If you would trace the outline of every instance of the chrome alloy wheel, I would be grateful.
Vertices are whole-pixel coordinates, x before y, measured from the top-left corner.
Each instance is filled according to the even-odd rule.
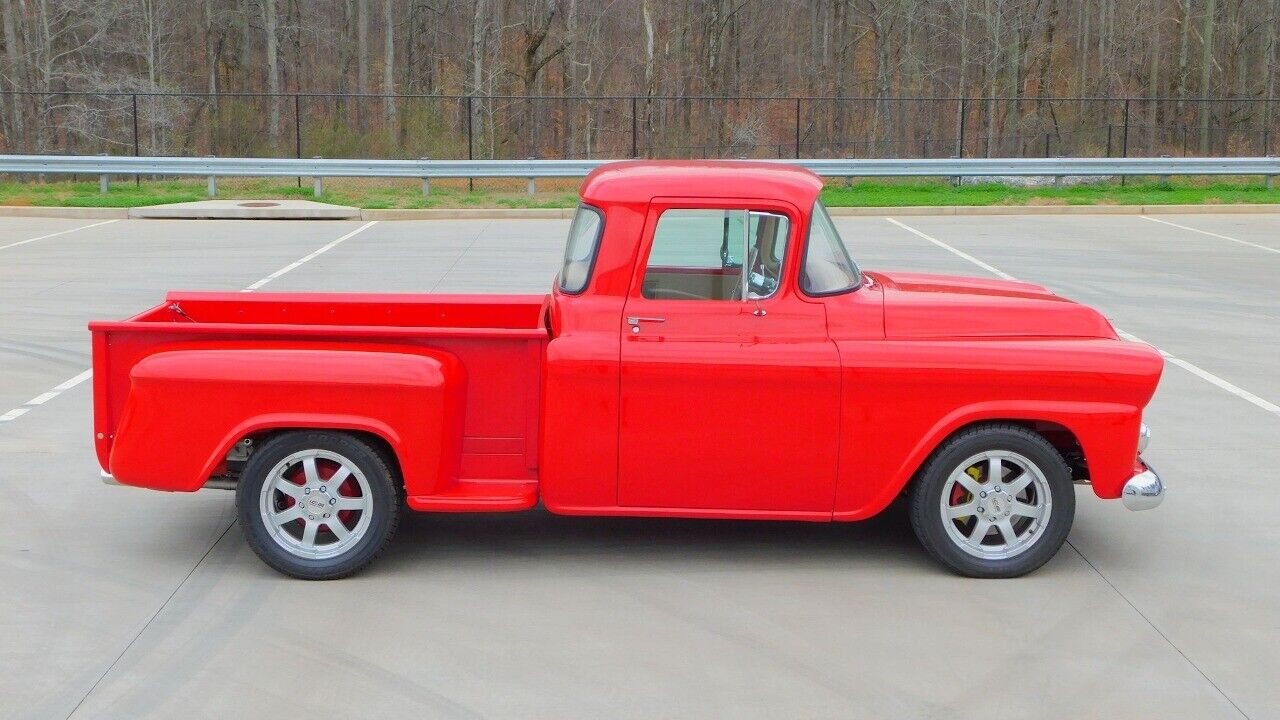
[[[956,467],[945,482],[940,503],[941,516],[949,538],[963,551],[978,558],[996,560],[1014,557],[1024,552],[1042,536],[1052,511],[1052,501],[1048,482],[1040,468],[1023,455],[1008,451],[987,451],[970,456]]]
[[[259,507],[264,526],[274,541],[293,556],[308,559],[326,559],[340,555],[359,543],[368,530],[372,519],[372,493],[368,480],[352,461],[334,452],[316,449],[297,452],[286,457],[273,468],[262,486]]]

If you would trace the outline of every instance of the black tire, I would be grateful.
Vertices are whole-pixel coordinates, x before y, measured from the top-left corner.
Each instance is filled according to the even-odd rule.
[[[394,534],[399,522],[401,495],[397,478],[383,452],[347,433],[317,430],[288,432],[272,438],[255,451],[244,467],[236,495],[238,518],[249,546],[267,565],[284,574],[300,579],[319,580],[339,579],[355,573],[373,561]],[[271,474],[279,464],[299,452],[320,451],[342,457],[358,470],[368,487],[367,509],[354,516],[363,520],[363,513],[369,513],[368,523],[349,547],[330,557],[315,558],[303,556],[277,539],[278,530],[270,529],[262,505],[273,501],[263,497],[263,486],[273,481]],[[322,523],[320,532],[331,532]]]
[[[978,578],[1014,578],[1036,570],[1055,555],[1067,538],[1074,518],[1075,494],[1070,472],[1059,452],[1039,434],[1022,426],[1007,424],[988,424],[966,430],[948,439],[934,452],[921,470],[911,488],[908,509],[913,530],[924,548],[943,565],[961,575]],[[1012,556],[997,559],[980,557],[964,547],[963,538],[955,539],[946,524],[954,522],[957,529],[967,522],[978,522],[974,516],[953,521],[944,519],[941,506],[944,491],[948,492],[948,478],[966,469],[960,465],[976,455],[988,452],[1013,452],[1034,464],[1046,481],[1051,509],[1046,520],[1031,532],[1039,534]]]

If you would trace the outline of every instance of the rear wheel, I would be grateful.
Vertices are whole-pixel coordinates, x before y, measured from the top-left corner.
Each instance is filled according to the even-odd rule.
[[[912,489],[910,507],[913,530],[928,552],[953,571],[970,577],[1003,578],[1020,576],[1036,569],[1052,558],[1064,543],[1074,518],[1075,494],[1069,471],[1057,450],[1038,434],[1020,426],[999,424],[978,427],[951,438],[929,459]]]
[[[303,579],[336,579],[358,571],[374,559],[394,533],[399,517],[399,492],[389,464],[375,448],[348,434],[325,431],[301,431],[282,434],[265,443],[247,462],[237,492],[238,515],[249,545],[266,564],[283,573]]]

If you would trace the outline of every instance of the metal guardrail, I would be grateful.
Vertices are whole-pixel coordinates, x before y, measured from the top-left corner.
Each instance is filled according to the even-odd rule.
[[[317,196],[323,191],[323,177],[349,177],[420,178],[427,194],[431,178],[527,178],[529,193],[535,192],[535,178],[583,177],[597,167],[617,160],[411,160],[250,158],[18,155],[0,155],[0,174],[69,174],[98,175],[104,193],[112,175],[200,176],[209,178],[209,195],[216,194],[216,177],[314,177]],[[827,159],[763,160],[805,167],[823,177],[905,177],[1090,176],[1255,175],[1268,177],[1280,175],[1280,158],[1270,156],[1239,158],[989,158],[925,159]]]

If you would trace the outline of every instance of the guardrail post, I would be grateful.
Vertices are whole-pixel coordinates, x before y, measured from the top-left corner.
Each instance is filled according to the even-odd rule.
[[[1274,176],[1270,175],[1266,175],[1264,180],[1265,189],[1269,191],[1273,189]],[[1276,156],[1271,154],[1267,154],[1266,157],[1273,160]]]
[[[210,174],[207,178],[207,196],[211,198],[216,197],[217,191],[217,186],[216,175]],[[209,155],[210,158],[215,156]]]
[[[110,183],[109,174],[104,173],[99,176],[99,192],[104,194],[108,192]],[[99,156],[104,157],[108,155],[107,153],[99,153]]]
[[[527,180],[527,194],[532,196],[536,194],[536,179],[533,177],[529,177]],[[534,157],[528,157],[527,160],[531,161],[535,159]]]
[[[320,197],[323,193],[323,177],[317,175],[313,177],[313,196]],[[313,159],[317,160],[322,159],[321,156],[313,156]]]
[[[1054,187],[1057,189],[1062,187],[1064,176],[1060,175],[1056,175],[1054,178]],[[1060,159],[1064,156],[1058,155],[1056,159]]]
[[[1160,185],[1164,187],[1168,187],[1170,182],[1170,175],[1160,175]],[[1163,154],[1159,156],[1163,159],[1172,157],[1167,154]]]
[[[422,181],[422,193],[425,198],[430,195],[430,179],[424,174]],[[424,156],[419,159],[425,164],[429,159],[429,156]]]

